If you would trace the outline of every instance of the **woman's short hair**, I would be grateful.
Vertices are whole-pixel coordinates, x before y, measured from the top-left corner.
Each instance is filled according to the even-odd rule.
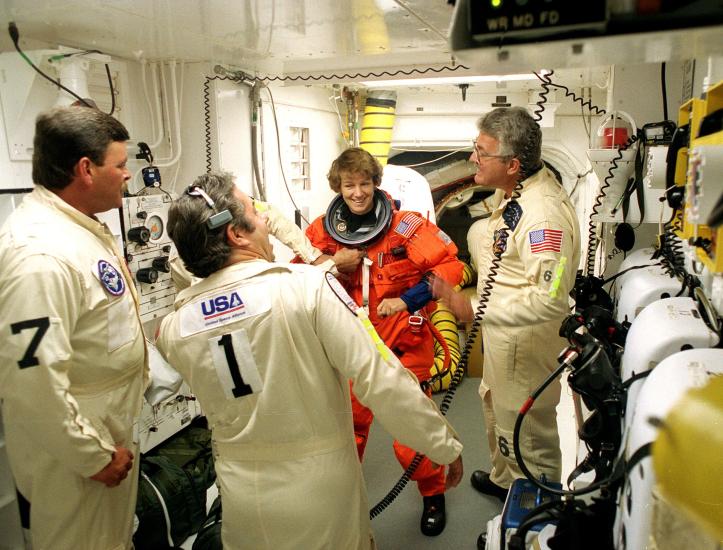
[[[381,183],[383,170],[381,164],[370,153],[363,149],[355,147],[347,149],[343,152],[333,161],[327,177],[329,182],[330,187],[334,192],[339,193],[341,186],[341,178],[343,173],[352,174],[363,174],[369,177],[377,188]]]

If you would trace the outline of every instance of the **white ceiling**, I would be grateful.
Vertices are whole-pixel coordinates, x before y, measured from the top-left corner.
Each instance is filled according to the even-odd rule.
[[[450,57],[446,37],[454,8],[443,0],[72,0],[63,2],[43,0],[3,0],[0,16],[0,49],[7,52],[14,49],[7,33],[8,21],[14,21],[19,29],[21,47],[27,48],[35,41],[84,49],[97,49],[111,55],[129,58],[142,56],[149,60],[174,58],[189,61],[205,60],[242,67],[265,67],[287,72],[326,70],[330,67],[350,69],[372,65],[450,63]]]
[[[469,66],[471,71],[456,70],[454,74],[504,74],[537,70],[542,68],[597,67],[620,63],[637,63],[720,55],[723,50],[723,27],[636,35],[576,41],[582,55],[575,54],[569,41],[534,43],[511,48],[485,48],[452,53],[447,39],[452,23],[454,7],[444,0],[28,0],[3,0],[0,4],[0,51],[15,50],[7,33],[8,21],[17,23],[22,49],[68,47],[96,49],[115,57],[152,60],[206,61],[254,71],[259,75],[349,74],[448,67]]]

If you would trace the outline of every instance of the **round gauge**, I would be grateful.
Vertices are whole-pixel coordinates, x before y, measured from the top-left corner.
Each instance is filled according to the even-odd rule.
[[[156,241],[162,238],[164,231],[164,221],[160,216],[156,215],[152,215],[147,219],[146,226],[150,232],[150,240]]]

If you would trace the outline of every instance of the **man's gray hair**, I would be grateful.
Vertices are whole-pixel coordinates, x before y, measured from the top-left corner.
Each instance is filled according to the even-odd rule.
[[[520,107],[501,107],[493,110],[481,116],[477,122],[477,127],[480,133],[486,134],[499,141],[499,150],[497,154],[516,158],[520,161],[522,178],[527,178],[542,167],[541,153],[542,135],[541,129],[527,109]]]
[[[208,219],[213,215],[227,209],[232,217],[230,224],[249,233],[255,231],[255,226],[246,218],[243,205],[234,194],[235,186],[233,176],[228,173],[215,173],[211,172],[198,177],[189,187],[201,188],[215,203],[213,208],[209,206],[204,197],[196,195],[192,196],[185,192],[171,204],[168,217],[168,231],[186,268],[195,276],[204,278],[219,270],[226,265],[232,250],[226,240],[226,224],[211,230],[207,224]]]

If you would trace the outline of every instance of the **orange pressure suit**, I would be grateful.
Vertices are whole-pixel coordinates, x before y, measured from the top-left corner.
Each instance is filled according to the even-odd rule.
[[[416,312],[403,311],[388,317],[379,317],[377,307],[384,298],[398,298],[409,289],[421,282],[425,274],[432,273],[455,286],[461,279],[463,265],[456,259],[457,247],[443,231],[416,212],[393,210],[389,229],[376,240],[365,245],[366,257],[353,274],[338,274],[338,279],[357,304],[368,307],[368,315],[378,334],[406,368],[411,370],[421,382],[429,379],[434,355],[433,337],[428,318],[436,308],[436,302],[430,301]],[[416,480],[422,497],[444,493],[444,467],[434,468],[426,456],[410,479]],[[352,393],[352,406],[358,454],[362,460],[373,416],[371,411],[359,403]],[[305,231],[313,246],[330,256],[344,246],[333,239],[324,229],[323,216],[319,216]],[[394,449],[398,460],[405,470],[414,458],[415,451],[394,441]],[[368,297],[366,301],[364,289],[365,273],[367,269]]]

